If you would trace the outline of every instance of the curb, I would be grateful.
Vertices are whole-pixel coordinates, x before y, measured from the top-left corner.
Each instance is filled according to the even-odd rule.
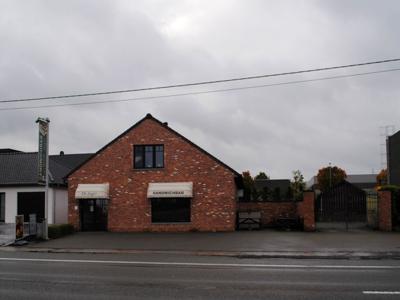
[[[340,260],[353,259],[376,260],[400,260],[400,251],[336,251],[332,252],[326,251],[288,251],[284,252],[270,251],[217,251],[219,250],[212,251],[198,250],[194,251],[182,250],[168,250],[146,249],[81,249],[77,248],[73,249],[51,248],[16,247],[7,246],[5,247],[0,247],[0,252],[17,252],[40,253],[57,253],[80,254],[173,254],[184,255],[207,256],[235,257],[241,259],[281,258],[294,259],[336,259]]]

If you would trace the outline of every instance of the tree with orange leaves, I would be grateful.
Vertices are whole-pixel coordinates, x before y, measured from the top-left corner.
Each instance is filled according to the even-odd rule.
[[[318,185],[321,191],[325,191],[339,183],[344,180],[347,176],[346,172],[342,169],[336,166],[329,166],[327,167],[321,168],[318,172],[317,177]]]
[[[377,186],[382,186],[387,184],[387,169],[382,169],[379,173],[376,178],[377,180]]]

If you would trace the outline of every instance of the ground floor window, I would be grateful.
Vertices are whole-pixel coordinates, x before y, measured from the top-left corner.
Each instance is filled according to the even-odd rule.
[[[5,222],[5,193],[0,193],[0,222]]]
[[[171,223],[190,222],[191,212],[191,198],[152,198],[151,201],[152,223]]]
[[[45,217],[44,213],[45,209],[45,192],[19,192],[17,196],[17,202],[18,207],[17,211],[18,215],[24,215],[24,221],[27,222],[29,221],[29,214],[36,214],[36,218],[39,222]]]

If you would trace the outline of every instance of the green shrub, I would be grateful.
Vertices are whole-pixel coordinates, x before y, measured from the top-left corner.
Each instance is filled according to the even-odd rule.
[[[74,232],[74,228],[73,225],[69,224],[60,224],[56,225],[49,225],[48,228],[48,237],[51,239],[59,238],[60,237],[70,234]]]
[[[400,191],[400,187],[395,185],[385,185],[378,188],[379,191],[385,191],[398,192]]]

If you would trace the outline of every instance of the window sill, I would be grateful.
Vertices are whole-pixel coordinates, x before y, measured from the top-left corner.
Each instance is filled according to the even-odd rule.
[[[134,168],[131,170],[139,172],[144,171],[158,171],[165,170],[164,166],[163,168]]]
[[[153,222],[152,221],[151,225],[190,225],[193,223],[191,222],[155,222],[157,223]]]

